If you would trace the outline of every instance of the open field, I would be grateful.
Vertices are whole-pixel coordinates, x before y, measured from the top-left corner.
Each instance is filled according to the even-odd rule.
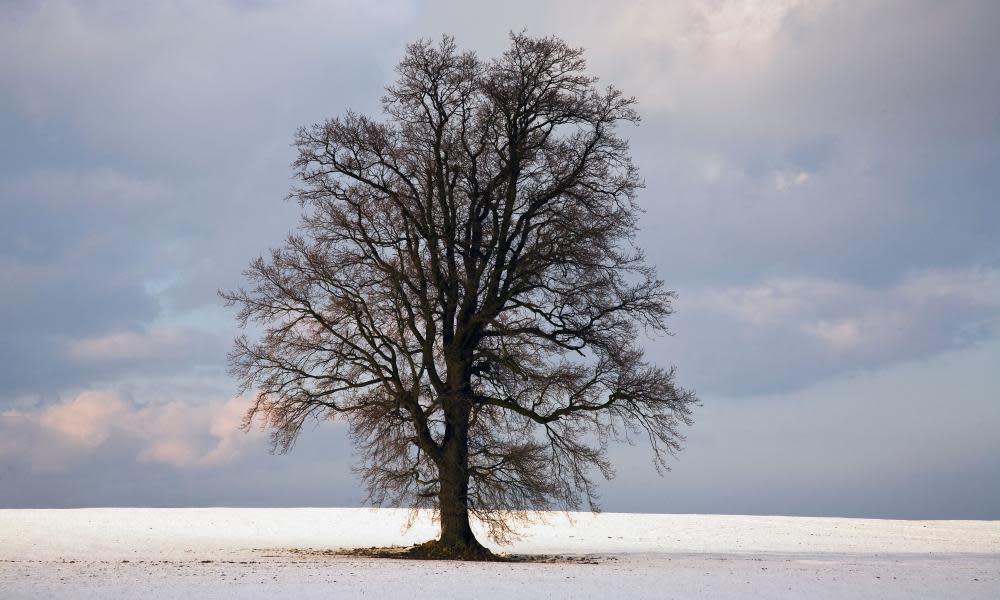
[[[166,598],[289,597],[388,597],[429,598],[457,592],[476,598],[547,597],[599,598],[622,597],[675,598],[991,598],[1000,597],[1000,521],[898,521],[829,518],[624,514],[554,514],[544,522],[526,526],[522,540],[493,550],[522,554],[560,555],[566,558],[547,563],[457,563],[372,559],[322,554],[331,549],[416,543],[436,535],[428,514],[419,515],[411,528],[402,532],[408,513],[400,510],[302,508],[288,509],[114,509],[0,510],[0,597],[125,598],[143,596]]]

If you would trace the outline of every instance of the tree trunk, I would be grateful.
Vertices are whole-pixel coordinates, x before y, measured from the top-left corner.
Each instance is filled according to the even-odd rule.
[[[439,495],[439,503],[441,530],[439,542],[443,547],[453,547],[457,549],[479,546],[470,526],[467,495],[468,483],[468,474],[465,468],[455,468],[451,474],[442,473]]]
[[[446,416],[446,440],[442,459],[439,465],[439,510],[441,533],[438,543],[441,550],[456,557],[480,558],[489,553],[477,540],[470,526],[468,494],[469,480],[468,447],[469,409],[464,402],[459,401]]]

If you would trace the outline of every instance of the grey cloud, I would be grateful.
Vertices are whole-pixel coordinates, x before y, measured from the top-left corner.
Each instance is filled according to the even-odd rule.
[[[945,350],[968,347],[994,337],[1000,321],[1000,272],[990,269],[918,272],[887,286],[870,287],[833,280],[772,279],[750,285],[698,291],[680,299],[674,326],[676,337],[657,344],[658,355],[675,358],[693,386],[706,392],[741,395],[796,389],[830,377],[861,370],[876,370],[897,362],[930,356]]]
[[[371,105],[371,98],[351,91],[362,81],[379,87],[384,61],[394,59],[383,52],[381,35],[399,28],[410,11],[407,1],[364,6],[348,2],[287,4],[265,3],[252,9],[229,2],[187,2],[146,6],[61,1],[19,10],[6,9],[3,52],[21,60],[5,62],[0,71],[8,85],[0,103],[38,125],[63,124],[82,134],[93,147],[112,148],[130,163],[160,172],[211,172],[223,165],[246,164],[263,140],[284,143],[300,119],[323,117],[331,97]]]
[[[327,505],[357,505],[361,499],[350,472],[346,433],[341,425],[326,426],[322,435],[305,435],[295,457],[269,455],[267,437],[255,428],[246,433],[238,429],[247,405],[240,397],[225,401],[216,399],[143,401],[119,390],[92,390],[49,406],[0,412],[0,507],[42,506],[55,507],[143,505],[159,506],[296,504]]]
[[[185,251],[178,251],[188,237],[184,223],[178,217],[172,192],[167,185],[124,175],[109,169],[82,172],[40,169],[0,183],[0,218],[5,232],[0,243],[0,276],[6,288],[0,299],[0,350],[4,357],[0,371],[5,387],[0,397],[36,390],[57,391],[60,385],[80,385],[110,375],[109,366],[120,372],[125,363],[89,365],[68,355],[68,347],[91,338],[125,332],[139,332],[163,314],[163,306],[150,287],[155,281],[169,277],[184,261]],[[191,360],[204,359],[203,349],[222,347],[218,344],[202,343],[187,351]],[[143,366],[157,370],[177,365],[177,361],[149,360]]]
[[[613,454],[619,477],[602,487],[605,508],[645,512],[783,514],[925,519],[930,518],[996,519],[999,511],[994,500],[1000,491],[1000,441],[994,433],[1000,426],[1000,406],[992,373],[1000,355],[1000,343],[991,342],[873,371],[841,377],[796,392],[735,398],[703,393],[704,406],[695,413],[695,425],[688,430],[685,446],[666,478],[655,478],[646,447],[620,448]]]
[[[997,50],[997,3],[884,2],[870,5],[796,1],[755,6],[740,2],[685,3],[511,2],[496,4],[393,2],[388,4],[192,2],[146,6],[66,1],[4,4],[0,15],[0,100],[0,379],[0,405],[40,411],[94,388],[124,390],[152,404],[175,401],[167,390],[190,385],[186,403],[212,402],[234,386],[220,374],[233,323],[214,292],[237,285],[247,260],[279,242],[295,224],[297,208],[286,202],[293,129],[355,108],[372,112],[405,42],[451,32],[461,44],[489,57],[505,47],[509,30],[558,34],[586,48],[594,72],[639,98],[644,123],[626,132],[647,184],[640,242],[680,298],[672,324],[676,337],[649,346],[651,356],[680,365],[679,381],[708,395],[678,470],[659,487],[643,470],[607,488],[606,509],[765,511],[894,515],[890,505],[837,493],[837,481],[858,492],[898,475],[892,494],[924,493],[923,484],[907,475],[904,454],[868,481],[838,479],[853,462],[823,462],[812,479],[788,459],[765,471],[727,455],[773,456],[802,451],[804,441],[792,430],[761,439],[738,427],[741,421],[765,431],[770,424],[753,421],[754,407],[776,411],[775,421],[824,419],[823,410],[795,412],[823,395],[816,382],[899,368],[899,362],[992,343],[997,305],[961,296],[973,273],[991,278],[1000,264],[1000,145],[1000,77],[992,67]],[[164,464],[135,464],[136,440],[113,438],[76,469],[57,475],[26,472],[18,462],[7,462],[3,503],[55,505],[137,503],[355,503],[359,498],[342,429],[323,427],[308,435],[292,456],[242,458],[194,476]],[[996,491],[969,482],[996,473],[997,465],[980,446],[979,455],[953,452],[955,468],[935,467],[931,481],[970,493],[968,502],[938,492],[899,508],[896,514],[986,514],[970,506]],[[769,323],[756,323],[719,300],[729,294],[742,299],[767,286],[799,299],[798,308]],[[921,273],[946,273],[940,298],[911,288]],[[892,381],[867,401],[902,411]],[[935,417],[928,403],[905,431],[918,436]],[[975,432],[977,414],[969,411],[953,435]],[[795,390],[788,403],[762,398],[760,392]],[[854,424],[843,420],[825,439],[851,434]],[[16,438],[21,447],[47,444],[48,437]],[[783,472],[808,481],[811,488],[783,481]],[[712,409],[719,395],[740,396]],[[678,500],[656,505],[659,491]]]
[[[788,3],[784,17],[733,20],[729,13],[739,14],[740,2],[721,2],[691,12],[674,5],[635,5],[620,11],[584,10],[569,28],[611,80],[638,96],[647,119],[631,136],[648,184],[643,238],[652,256],[678,285],[749,277],[819,275],[873,283],[891,280],[912,269],[997,263],[1000,182],[997,173],[1000,110],[992,99],[1000,95],[1000,77],[988,66],[999,47],[989,24],[1000,18],[995,3],[936,4],[888,3],[846,6],[834,3]],[[779,190],[775,180],[797,176],[801,169],[809,179],[802,185]],[[600,43],[606,35],[618,35],[619,44]]]
[[[834,2],[793,2],[756,5],[732,1],[712,3],[632,3],[609,8],[604,3],[556,2],[538,11],[497,9],[486,19],[471,19],[470,9],[454,3],[421,19],[423,31],[463,23],[459,34],[493,51],[510,28],[557,33],[584,47],[596,73],[638,97],[644,123],[628,132],[648,188],[641,199],[648,210],[640,239],[667,279],[681,291],[720,281],[754,281],[765,277],[822,276],[878,285],[918,268],[997,264],[1000,217],[997,138],[1000,134],[1000,77],[990,65],[1000,46],[991,26],[1000,16],[996,3],[889,2],[847,5]]]
[[[26,7],[8,7],[0,35],[0,52],[22,59],[0,64],[0,74],[6,82],[0,101],[17,137],[0,141],[0,152],[37,170],[41,164],[51,174],[106,170],[110,164],[127,179],[164,182],[169,206],[145,214],[146,231],[135,237],[152,243],[152,260],[142,266],[167,283],[168,292],[157,299],[179,311],[216,304],[215,289],[234,284],[249,258],[281,240],[294,223],[295,208],[282,202],[289,185],[287,165],[293,158],[289,145],[294,129],[350,107],[368,109],[376,106],[382,84],[407,36],[401,29],[413,10],[407,1],[361,7],[353,3],[262,4],[255,6],[218,2],[125,7],[117,4],[62,2]],[[31,209],[20,208],[36,222],[18,228],[25,234],[57,244],[60,232],[36,223],[55,216],[42,205]],[[106,221],[101,231],[87,231],[91,242],[110,232],[123,233],[119,214]],[[99,212],[88,219],[91,230],[103,221]],[[94,210],[90,202],[79,202],[80,210]],[[145,248],[133,246],[121,252],[142,252]],[[387,49],[387,36],[400,39]]]
[[[991,371],[1000,354],[1000,347],[995,342],[903,364],[879,372],[842,377],[799,392],[737,399],[708,394],[687,434],[685,448],[664,477],[656,476],[647,446],[614,446],[611,454],[618,477],[600,485],[603,508],[608,511],[815,515],[896,518],[996,518],[1000,448],[994,432],[1000,425],[1000,406],[996,403]],[[324,422],[306,430],[290,455],[269,455],[261,437],[242,440],[241,452],[225,464],[195,466],[137,460],[149,442],[123,437],[112,427],[104,441],[83,453],[73,441],[50,435],[42,445],[37,428],[5,427],[0,442],[0,506],[218,506],[359,505],[363,495],[350,469],[352,460],[346,429],[342,424]],[[48,464],[11,459],[14,447],[49,454]],[[205,419],[191,419],[203,452],[218,442],[204,430]],[[74,449],[72,468],[58,471],[58,467]],[[77,430],[78,440],[100,428]]]
[[[0,74],[6,83],[0,97],[6,134],[0,142],[0,154],[7,158],[0,187],[0,274],[6,286],[0,301],[3,397],[34,391],[47,393],[122,376],[184,369],[206,361],[205,352],[218,354],[207,362],[219,367],[232,330],[209,325],[217,339],[203,335],[185,360],[68,361],[66,349],[86,339],[147,331],[156,320],[205,321],[183,313],[219,304],[215,289],[235,285],[248,259],[281,239],[294,223],[294,207],[282,202],[288,186],[289,139],[296,126],[324,116],[330,99],[343,106],[371,103],[370,94],[355,94],[346,82],[370,79],[375,88],[382,84],[380,40],[371,34],[409,14],[405,4],[357,9],[347,4],[319,3],[294,7],[266,4],[251,10],[227,2],[146,7],[55,2],[42,5],[4,6],[0,37],[2,53],[19,59],[0,63]],[[333,40],[327,33],[332,24],[354,23]]]

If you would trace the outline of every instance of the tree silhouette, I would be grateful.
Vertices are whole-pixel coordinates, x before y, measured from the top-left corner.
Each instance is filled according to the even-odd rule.
[[[648,438],[658,469],[679,447],[679,425],[690,424],[695,395],[674,384],[674,372],[647,362],[637,341],[640,331],[664,332],[672,298],[634,243],[638,213],[636,193],[642,185],[616,124],[638,122],[633,99],[587,75],[581,51],[556,38],[512,34],[509,50],[489,62],[457,49],[451,37],[409,45],[383,100],[384,121],[354,113],[297,131],[296,198],[304,210],[300,229],[284,245],[249,266],[247,288],[223,293],[229,304],[238,305],[241,325],[262,327],[260,339],[239,338],[230,357],[231,371],[257,396],[246,423],[259,419],[271,429],[276,450],[288,451],[307,419],[344,418],[364,459],[358,468],[373,503],[438,508],[441,538],[424,547],[443,557],[488,557],[470,527],[470,513],[486,524],[495,540],[508,538],[514,511],[595,504],[594,475],[612,476],[606,444],[638,434]]]

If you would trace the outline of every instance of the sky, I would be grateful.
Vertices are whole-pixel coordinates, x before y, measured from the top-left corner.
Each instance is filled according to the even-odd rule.
[[[702,398],[672,471],[660,477],[644,445],[613,447],[617,478],[600,485],[606,511],[810,515],[913,519],[1000,519],[1000,82],[1000,2],[916,0],[861,2],[824,0],[625,2],[510,0],[501,3],[284,1],[14,2],[0,8],[0,507],[155,506],[359,506],[364,497],[343,423],[310,423],[290,454],[272,455],[265,431],[238,429],[248,401],[224,369],[237,324],[216,293],[239,285],[248,261],[280,243],[296,225],[298,208],[283,199],[290,188],[294,130],[353,110],[379,115],[379,99],[407,42],[452,33],[460,46],[490,58],[505,49],[510,31],[557,35],[585,50],[590,72],[636,97],[643,122],[624,131],[646,183],[638,242],[678,300],[668,324],[674,335],[645,341],[651,359],[678,367],[678,382]]]

